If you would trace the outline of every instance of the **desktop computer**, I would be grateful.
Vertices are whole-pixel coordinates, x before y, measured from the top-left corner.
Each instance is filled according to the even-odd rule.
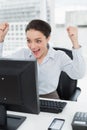
[[[39,102],[38,85],[38,80],[37,65],[37,61],[35,60],[28,61],[20,60],[1,59],[0,59],[0,105],[3,106],[4,110],[5,110],[4,115],[7,115],[7,128],[8,126],[8,122],[10,123],[9,126],[8,130],[13,130],[13,129],[18,127],[25,119],[27,117],[19,117],[21,116],[16,117],[15,115],[11,116],[6,114],[5,112],[8,110],[12,111],[21,112],[36,114],[39,114],[40,110]],[[14,125],[14,119],[16,123]],[[12,126],[13,123],[13,128]],[[11,128],[10,126],[11,124]],[[18,122],[20,123],[17,123]]]

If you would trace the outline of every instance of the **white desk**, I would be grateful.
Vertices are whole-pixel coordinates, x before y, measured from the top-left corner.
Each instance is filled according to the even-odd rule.
[[[87,112],[87,104],[84,102],[74,102],[68,101],[67,104],[62,113],[57,114],[49,113],[40,112],[40,114],[38,115],[33,114],[19,113],[13,112],[9,112],[7,113],[18,115],[26,116],[27,118],[23,123],[17,130],[47,130],[48,127],[54,118],[61,118],[65,119],[65,122],[62,128],[62,130],[72,130],[71,123],[74,115],[76,111],[82,111]]]
[[[87,75],[85,78],[80,80],[78,84],[79,87],[81,87],[81,93],[79,97],[78,98],[78,102],[68,101],[67,104],[64,109],[62,113],[57,114],[49,113],[40,112],[40,114],[39,115],[31,114],[22,113],[12,112],[7,112],[10,114],[26,116],[27,118],[23,123],[17,130],[47,130],[48,127],[54,118],[61,118],[65,119],[65,122],[62,128],[62,130],[72,130],[71,124],[73,117],[75,113],[75,112],[80,111],[87,112],[87,85],[86,87],[87,81]]]

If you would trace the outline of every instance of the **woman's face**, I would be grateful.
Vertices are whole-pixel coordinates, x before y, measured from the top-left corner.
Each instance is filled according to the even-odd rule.
[[[29,48],[30,48],[37,60],[43,59],[46,55],[48,51],[47,46],[48,40],[49,42],[49,36],[47,39],[46,37],[42,32],[32,29],[31,29],[26,32],[27,44]]]

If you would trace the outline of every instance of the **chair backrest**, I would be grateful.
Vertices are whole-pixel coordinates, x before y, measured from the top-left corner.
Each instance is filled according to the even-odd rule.
[[[77,88],[77,80],[74,80],[69,77],[66,73],[62,71],[60,75],[59,81],[57,89],[57,91],[60,97],[60,99],[69,100],[75,92]],[[61,50],[65,52],[71,59],[73,59],[72,52],[73,51],[63,48],[54,47],[55,50]]]

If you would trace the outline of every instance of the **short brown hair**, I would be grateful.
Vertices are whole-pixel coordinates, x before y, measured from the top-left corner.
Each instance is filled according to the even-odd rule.
[[[32,20],[31,23],[30,21],[26,27],[25,32],[26,32],[31,29],[34,29],[41,32],[47,37],[49,37],[51,32],[51,27],[48,23],[44,21],[39,19],[34,19],[36,20]]]

